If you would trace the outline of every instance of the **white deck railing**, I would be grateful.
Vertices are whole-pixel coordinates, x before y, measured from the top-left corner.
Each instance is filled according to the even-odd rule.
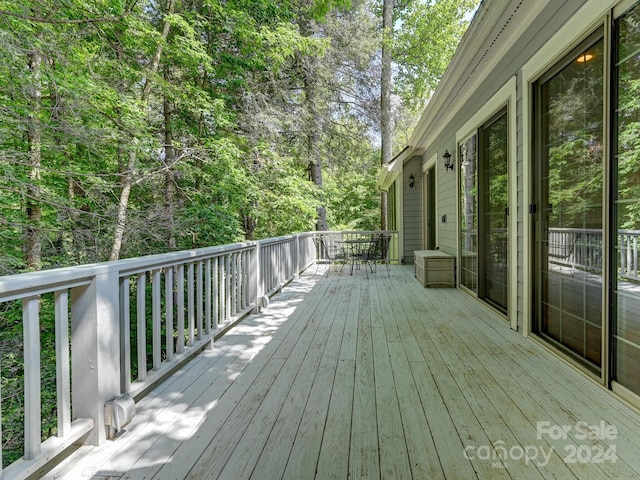
[[[316,260],[315,232],[264,240],[60,269],[0,277],[0,303],[22,302],[24,358],[24,457],[0,470],[0,479],[26,478],[74,443],[98,445],[107,439],[104,424],[104,404],[126,392],[138,399],[165,377],[204,348],[212,348],[214,340],[239,319],[263,305],[265,297],[276,292]],[[41,300],[44,295],[54,298],[57,403],[57,435],[42,441],[41,368]]]

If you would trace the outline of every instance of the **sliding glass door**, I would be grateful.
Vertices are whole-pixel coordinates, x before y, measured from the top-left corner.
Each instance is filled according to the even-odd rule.
[[[505,108],[479,130],[480,178],[479,190],[480,208],[479,230],[481,241],[481,257],[479,265],[479,273],[482,279],[479,285],[479,296],[505,313],[507,309],[507,289],[508,273],[507,256],[508,234],[508,145],[506,108]]]
[[[507,111],[505,107],[495,115],[459,146],[460,164],[460,214],[461,284],[502,312],[507,314],[507,284],[508,274],[507,255],[508,233],[507,217],[508,211],[508,142]]]
[[[537,333],[595,371],[600,371],[602,357],[602,302],[604,289],[602,257],[603,193],[603,99],[604,61],[603,32],[597,32],[544,76],[535,85],[536,107],[536,189],[535,264],[536,268],[534,328]]]
[[[640,88],[640,6],[636,6],[616,21],[616,46],[614,60],[614,85],[613,186],[613,216],[612,289],[612,379],[635,393],[640,395],[640,267],[638,260],[638,252],[640,248],[640,97],[638,93]]]

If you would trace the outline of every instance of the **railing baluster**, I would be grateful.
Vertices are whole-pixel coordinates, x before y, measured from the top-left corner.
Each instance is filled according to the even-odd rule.
[[[190,262],[187,267],[187,299],[188,321],[188,345],[189,347],[193,346],[195,339],[194,335],[195,321],[194,294],[194,263]]]
[[[225,323],[230,320],[231,316],[231,258],[232,254],[225,255],[225,319]]]
[[[226,258],[228,257],[225,255],[219,258],[219,292],[218,296],[219,302],[219,325],[224,324],[226,320],[225,315],[226,309],[225,305],[226,293],[226,271],[225,273],[227,261]]]
[[[204,321],[204,316],[203,303],[204,299],[203,284],[203,270],[202,272],[203,262],[199,260],[195,266],[196,270],[196,298],[195,296],[196,304],[196,317],[197,339],[200,340],[203,338]]]
[[[208,258],[205,263],[205,329],[205,333],[209,334],[211,330],[212,314],[212,277],[211,275],[212,259]]]
[[[638,277],[638,237],[634,235],[633,240],[633,270],[631,273],[634,277]]]
[[[626,273],[626,271],[624,261],[625,257],[624,252],[624,234],[620,234],[618,237],[619,242],[619,258],[620,266],[619,268],[621,273]]]
[[[119,311],[120,319],[120,350],[121,358],[120,362],[121,372],[121,393],[129,392],[131,383],[131,342],[130,319],[130,281],[128,276],[120,279],[120,293],[119,297],[120,301],[120,307]]]
[[[184,330],[185,320],[184,291],[184,263],[177,266],[177,283],[176,287],[177,293],[177,303],[176,307],[177,315],[177,343],[176,352],[181,355],[184,351],[185,345],[185,334]]]
[[[71,425],[70,361],[69,348],[69,323],[68,294],[67,290],[55,292],[55,332],[56,354],[56,373],[57,395],[58,437],[63,438],[69,434]]]
[[[146,300],[145,296],[146,290],[146,273],[143,272],[138,274],[137,279],[137,351],[138,373],[138,380],[143,381],[146,377],[147,373],[146,356]]]
[[[631,241],[631,237],[627,235],[626,247],[626,251],[627,259],[626,263],[629,275],[631,272],[633,263],[632,258]]]
[[[24,437],[25,458],[29,460],[34,458],[41,452],[41,402],[40,347],[39,302],[39,296],[23,298],[24,357],[24,386],[25,390],[24,413],[25,430]]]
[[[166,355],[167,361],[172,361],[174,357],[174,338],[173,333],[174,333],[173,310],[173,267],[167,267],[165,270],[165,311],[166,345]]]
[[[235,283],[234,292],[234,311],[233,315],[235,316],[240,310],[241,286],[241,272],[240,265],[241,253],[234,254],[234,266],[235,264],[234,272],[234,285]]]
[[[247,308],[250,302],[249,299],[249,284],[250,274],[249,276],[250,268],[250,251],[245,251],[243,256],[244,262],[244,273],[245,271],[244,280],[244,288],[243,307]]]
[[[236,253],[233,257],[233,270],[234,274],[233,279],[233,288],[232,311],[232,316],[235,317],[238,311],[238,299],[240,291],[240,281],[239,276],[240,272],[239,269],[239,258],[240,254]]]
[[[152,271],[152,341],[153,363],[153,370],[159,370],[161,365],[161,269],[156,269]]]
[[[212,316],[213,314],[212,323],[212,328],[217,330],[219,323],[219,318],[218,303],[219,295],[219,274],[218,257],[214,257],[212,261],[212,279],[213,283],[212,288]]]

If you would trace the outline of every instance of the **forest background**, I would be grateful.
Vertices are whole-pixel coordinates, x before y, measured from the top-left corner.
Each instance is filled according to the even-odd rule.
[[[1,0],[0,11],[0,275],[249,240],[317,229],[374,229],[380,227],[380,195],[376,188],[380,151],[382,50],[393,62],[389,112],[396,145],[401,148],[465,30],[474,0],[457,0],[386,2],[393,10],[393,32],[383,35],[383,0]]]
[[[0,0],[0,275],[217,245],[317,229],[378,229],[381,224],[381,196],[376,187],[379,165],[404,145],[463,34],[478,0]],[[0,362],[2,366],[2,437],[4,466],[21,456],[22,324],[19,304],[0,304]],[[54,341],[42,303],[42,360],[45,367]],[[55,372],[44,369],[43,396],[55,395]],[[55,432],[55,422],[43,418],[43,439]],[[56,405],[43,397],[43,405]]]

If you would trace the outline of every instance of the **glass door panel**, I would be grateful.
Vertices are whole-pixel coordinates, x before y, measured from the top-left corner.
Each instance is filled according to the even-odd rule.
[[[604,57],[602,34],[598,33],[536,84],[537,159],[536,186],[538,217],[536,228],[536,263],[535,330],[543,337],[596,371],[601,367],[603,275],[602,264],[603,126],[603,89]]]
[[[614,237],[612,240],[614,271],[612,277],[613,302],[612,323],[612,379],[634,392],[640,394],[640,301],[640,274],[638,258],[640,243],[640,97],[638,93],[640,89],[640,6],[637,5],[616,21],[618,59],[614,58],[614,78],[618,80],[615,89],[614,103],[615,113],[614,117],[613,204]]]
[[[460,284],[477,294],[478,288],[478,210],[477,197],[476,138],[475,134],[460,145],[459,152],[461,161],[460,174],[460,200],[461,204],[460,215],[461,230],[460,235],[461,251]]]
[[[482,277],[480,296],[488,301],[505,313],[507,309],[507,293],[508,273],[507,256],[508,234],[507,212],[508,202],[508,152],[507,115],[505,110],[499,113],[498,117],[480,130],[480,146],[481,189],[479,193],[481,204],[481,217],[479,226],[481,238],[480,251],[482,252],[480,270]]]

